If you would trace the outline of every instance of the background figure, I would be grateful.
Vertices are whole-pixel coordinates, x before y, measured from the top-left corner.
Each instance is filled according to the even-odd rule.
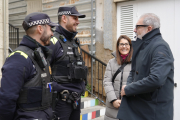
[[[51,54],[50,50],[43,46],[50,45],[50,38],[54,35],[50,28],[53,27],[58,26],[58,24],[52,23],[48,15],[43,13],[32,13],[26,16],[24,20],[22,25],[27,35],[24,36],[21,42],[19,47],[15,49],[15,51],[9,55],[4,64],[2,68],[1,90],[0,91],[0,120],[52,120],[52,116],[53,116],[51,107],[52,101],[52,96],[50,78],[51,76],[49,60]]]
[[[116,44],[116,52],[112,53],[112,55],[116,58],[113,58],[108,62],[105,73],[104,78],[104,87],[106,94],[107,98],[106,99],[106,108],[105,119],[103,120],[119,120],[115,117],[117,117],[118,109],[121,103],[120,88],[121,90],[122,85],[126,85],[127,79],[128,76],[131,69],[131,61],[133,50],[131,42],[131,39],[125,35],[121,35],[118,39],[117,43]],[[113,77],[118,69],[123,66],[124,63],[128,64],[123,68],[122,68],[121,72],[118,73],[114,80],[114,82],[112,82]]]
[[[55,112],[57,116],[61,120],[80,120],[80,108],[81,100],[80,102],[81,96],[85,90],[85,84],[84,80],[86,80],[87,74],[87,67],[86,67],[81,55],[80,43],[79,39],[73,37],[75,37],[77,33],[77,27],[79,23],[78,17],[79,18],[83,18],[86,16],[81,14],[77,11],[76,7],[60,7],[58,11],[58,18],[60,26],[57,27],[54,33],[53,39],[52,37],[51,40],[52,44],[48,47],[53,50],[52,63],[51,61],[52,68],[52,72],[53,78],[55,82],[53,84],[53,90],[57,92],[57,96],[55,96],[58,100],[53,103],[58,103],[55,105]]]
[[[146,13],[140,17],[133,32],[137,33],[138,40],[134,43],[133,48],[134,48],[132,60],[132,69],[128,78],[127,85],[122,86],[121,94],[123,97],[119,110],[117,118],[121,120],[173,120],[173,101],[174,97],[173,93],[174,87],[174,59],[171,51],[168,44],[164,41],[159,30],[160,26],[160,22],[159,17],[152,13]]]

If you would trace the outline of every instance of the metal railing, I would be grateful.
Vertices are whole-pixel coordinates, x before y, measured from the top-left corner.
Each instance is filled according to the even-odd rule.
[[[9,47],[13,50],[19,46],[19,28],[14,27],[13,25],[9,23]]]
[[[105,95],[103,84],[103,81],[105,69],[107,65],[107,64],[103,62],[97,58],[86,51],[82,49],[83,60],[84,60],[89,69],[93,69],[94,70],[89,70],[88,75],[88,86],[91,86],[85,89],[88,91],[88,92],[102,103],[105,105],[105,101],[104,103],[103,99]],[[92,76],[92,80],[91,78]],[[91,62],[92,61],[94,62]]]

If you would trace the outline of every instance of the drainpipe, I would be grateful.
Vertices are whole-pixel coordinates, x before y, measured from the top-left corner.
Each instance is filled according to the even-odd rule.
[[[6,43],[6,1],[8,0],[3,0],[4,4],[4,8],[3,6],[4,10],[4,22],[3,27],[4,27],[3,31],[4,31],[3,39],[4,47],[3,45],[4,51],[4,56],[3,61],[4,59],[3,63],[4,63],[7,56],[6,55],[6,49],[7,51],[6,46],[7,46]]]
[[[91,0],[91,53],[93,56],[93,0]],[[93,58],[91,58],[91,91],[93,94]],[[92,94],[91,97],[93,97]],[[95,78],[96,78],[96,77],[95,76]]]

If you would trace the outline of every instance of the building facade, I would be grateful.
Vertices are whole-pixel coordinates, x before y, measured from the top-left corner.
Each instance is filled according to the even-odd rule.
[[[8,13],[9,15],[9,23],[19,28],[19,36],[20,40],[25,33],[21,26],[23,20],[26,15],[32,12],[42,12],[46,13],[51,17],[52,21],[57,22],[57,10],[59,6],[76,6],[80,12],[88,16],[84,19],[80,19],[80,24],[78,28],[79,34],[76,36],[80,38],[82,45],[86,45],[90,52],[94,54],[99,59],[106,63],[112,58],[111,52],[115,51],[115,45],[118,37],[123,34],[127,35],[133,40],[135,35],[133,31],[135,25],[139,17],[144,13],[148,12],[157,14],[160,18],[161,22],[161,27],[160,29],[163,37],[169,44],[174,56],[175,60],[174,64],[175,68],[175,73],[174,80],[177,85],[174,89],[174,120],[178,120],[180,116],[178,113],[178,109],[180,108],[180,102],[178,101],[180,98],[180,88],[179,83],[180,74],[178,73],[180,70],[180,57],[178,52],[178,48],[180,44],[179,28],[180,26],[180,13],[179,15],[180,7],[180,0],[92,0],[30,0],[9,0],[9,9],[8,6],[8,0],[0,0],[0,12],[2,17],[0,19],[1,26],[0,29],[0,34],[3,39],[0,43],[0,52],[2,56],[0,59],[1,68],[8,53],[7,52],[9,42],[8,41]],[[90,6],[93,1],[93,7]],[[91,24],[91,20],[93,20],[93,24]],[[91,41],[93,46],[91,49]]]

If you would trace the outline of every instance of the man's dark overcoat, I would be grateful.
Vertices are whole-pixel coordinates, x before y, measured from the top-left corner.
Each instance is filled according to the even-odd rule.
[[[142,40],[138,40],[133,44],[134,50],[132,60],[132,70],[128,78],[127,85],[125,89],[126,96],[123,97],[118,113],[117,117],[121,120],[173,120],[173,101],[174,97],[173,93],[174,89],[174,59],[171,51],[168,44],[164,41],[162,37],[159,29],[155,29],[145,35]]]

